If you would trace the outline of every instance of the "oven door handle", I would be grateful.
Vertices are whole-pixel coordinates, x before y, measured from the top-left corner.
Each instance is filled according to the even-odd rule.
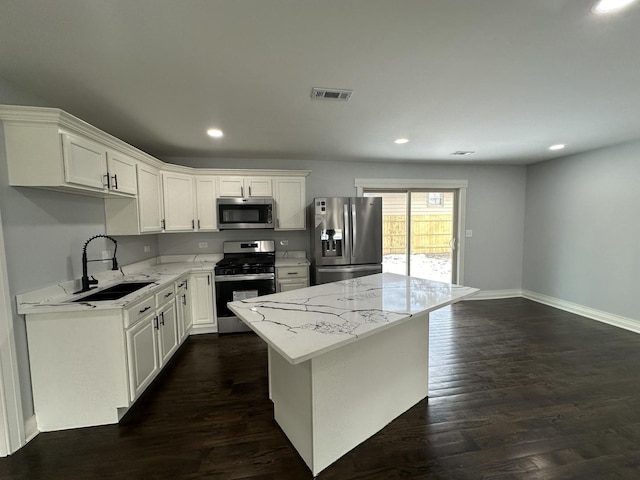
[[[216,283],[227,282],[243,281],[264,280],[275,280],[275,273],[263,273],[261,274],[233,275],[215,275],[214,278]]]

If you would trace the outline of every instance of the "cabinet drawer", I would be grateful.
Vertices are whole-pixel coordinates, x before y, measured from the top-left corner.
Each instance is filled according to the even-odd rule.
[[[173,283],[163,289],[159,292],[155,294],[156,302],[156,306],[158,308],[172,300],[175,296],[175,289]]]
[[[125,328],[128,328],[147,316],[155,310],[156,303],[154,296],[149,296],[149,297],[133,306],[125,310]]]
[[[188,280],[187,278],[183,278],[178,280],[175,282],[175,288],[176,292],[180,291],[181,290],[187,290],[188,288]]]
[[[280,267],[276,268],[277,278],[282,279],[289,278],[308,277],[308,266],[293,266],[291,267]]]

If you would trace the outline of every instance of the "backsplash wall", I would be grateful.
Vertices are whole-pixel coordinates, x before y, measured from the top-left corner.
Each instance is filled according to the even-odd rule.
[[[208,253],[223,253],[223,241],[275,240],[276,251],[289,251],[293,250],[306,251],[308,255],[309,234],[305,231],[246,230],[226,230],[226,231],[202,233],[175,233],[158,235],[159,255],[170,255]],[[202,242],[207,243],[206,248],[198,246]],[[288,241],[288,245],[281,245],[280,241]]]

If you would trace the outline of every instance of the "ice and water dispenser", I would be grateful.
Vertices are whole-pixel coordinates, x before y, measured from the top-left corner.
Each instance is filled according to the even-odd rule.
[[[343,219],[338,215],[330,215],[327,209],[327,204],[326,199],[318,198],[315,203],[315,211],[316,219],[321,220],[319,227],[315,232],[320,234],[321,248],[321,255],[323,258],[334,257],[343,257]]]

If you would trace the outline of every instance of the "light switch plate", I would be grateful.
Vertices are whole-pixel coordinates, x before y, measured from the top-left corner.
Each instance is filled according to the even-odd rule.
[[[201,248],[207,248],[208,246],[208,242],[199,242],[198,247]]]
[[[472,230],[471,229],[467,229],[469,230],[466,230],[465,235],[466,238],[471,238],[473,234]]]

